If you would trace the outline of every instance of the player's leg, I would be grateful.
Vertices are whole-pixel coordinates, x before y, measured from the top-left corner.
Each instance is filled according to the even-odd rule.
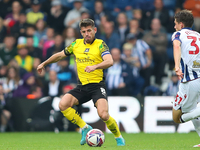
[[[92,129],[92,127],[86,124],[85,120],[84,122],[83,120],[80,116],[76,111],[76,110],[71,107],[74,105],[78,105],[79,103],[78,99],[76,98],[72,95],[68,93],[64,95],[61,100],[59,104],[59,107],[64,116],[70,121],[75,124],[79,126],[82,130],[82,137],[80,143],[82,145],[84,145],[86,142],[85,138],[88,131]]]
[[[182,111],[180,109],[176,110],[173,108],[172,112],[173,114],[173,119],[175,123],[181,123],[184,121],[180,119],[183,117],[181,117],[182,115]],[[192,121],[196,131],[200,137],[200,119],[198,118],[191,120]],[[200,144],[196,144],[198,145],[194,145],[193,147],[200,147]],[[189,114],[191,113],[186,113]],[[192,114],[191,116],[193,116]]]
[[[173,118],[176,123],[180,123],[181,122],[183,123],[197,118],[200,117],[200,107],[196,107],[197,105],[198,100],[199,96],[200,83],[200,79],[198,79],[185,83],[180,83],[179,90],[179,91],[177,94],[176,98],[173,103]]]
[[[175,110],[173,107],[172,111],[173,121],[176,123],[181,123],[180,118],[182,114],[182,113],[181,109]]]
[[[182,115],[181,115],[180,119],[181,117],[180,121],[181,119],[181,123],[182,121],[183,123],[197,118],[200,117],[200,108],[197,107],[196,109],[188,113],[186,113]]]
[[[192,111],[188,113],[182,114],[182,111],[180,109],[176,110],[173,108],[172,112],[173,114],[173,119],[175,123],[182,123],[198,118],[200,115],[200,108],[197,107],[197,108]]]
[[[199,136],[200,136],[200,118],[196,118],[198,119],[193,119],[192,121],[196,131]],[[194,145],[193,147],[200,147],[200,144],[196,144],[198,145]]]
[[[81,118],[79,114],[78,114],[74,108],[71,108],[75,105],[78,105],[79,103],[77,99],[72,95],[68,93],[64,95],[61,100],[59,104],[59,107],[61,111],[66,118],[73,123],[78,125],[81,128],[83,128],[86,124]]]
[[[200,79],[196,79],[196,80],[188,82],[189,83],[181,83],[179,87],[179,91],[173,103],[173,118],[174,122],[178,123],[182,123],[186,122],[190,120],[192,121],[196,131],[200,137],[200,122],[199,118],[200,114],[200,107],[197,107],[197,102],[199,102],[199,95],[200,83]],[[193,146],[195,147],[200,147],[200,144],[196,145]]]
[[[114,135],[117,142],[118,147],[119,146],[123,146],[125,145],[125,141],[122,136],[118,126],[115,120],[113,120],[115,119],[111,117],[108,112],[108,103],[106,99],[102,98],[101,98],[97,100],[95,104],[96,108],[97,106],[97,111],[99,116],[106,124],[108,128]]]

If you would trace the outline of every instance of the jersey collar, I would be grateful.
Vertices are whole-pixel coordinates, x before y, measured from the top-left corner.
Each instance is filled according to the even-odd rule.
[[[94,43],[92,42],[94,42],[96,38],[94,38],[94,39],[90,44],[90,45]],[[83,40],[83,41],[86,46],[85,40]]]
[[[189,27],[185,27],[180,30],[184,29],[188,29],[191,30],[193,29]]]

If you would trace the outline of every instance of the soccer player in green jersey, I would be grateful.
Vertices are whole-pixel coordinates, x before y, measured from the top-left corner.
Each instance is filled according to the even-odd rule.
[[[59,107],[61,111],[66,118],[73,123],[78,125],[82,130],[82,137],[80,143],[83,146],[86,142],[86,135],[88,131],[93,128],[85,122],[76,112],[72,107],[74,105],[80,105],[92,99],[94,104],[97,109],[97,112],[99,116],[106,124],[108,128],[114,135],[118,146],[125,146],[125,141],[122,136],[120,132],[119,128],[115,120],[109,115],[108,110],[108,105],[107,96],[103,72],[103,69],[107,69],[109,67],[113,65],[113,60],[108,47],[103,40],[97,39],[95,37],[97,30],[95,26],[94,21],[90,19],[83,19],[79,24],[81,34],[83,37],[83,39],[77,39],[62,51],[57,53],[53,55],[48,59],[40,64],[37,69],[38,72],[41,73],[45,66],[52,63],[56,62],[74,53],[76,60],[78,79],[78,83],[76,88],[71,90],[63,96],[59,104]]]

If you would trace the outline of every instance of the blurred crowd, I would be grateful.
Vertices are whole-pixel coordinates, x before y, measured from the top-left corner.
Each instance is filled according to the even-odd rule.
[[[36,70],[37,66],[43,61],[47,59],[53,54],[62,50],[77,38],[82,38],[80,32],[78,25],[79,21],[86,18],[90,18],[94,20],[97,28],[96,38],[103,39],[108,46],[113,57],[114,65],[105,71],[106,83],[109,96],[168,95],[175,96],[177,91],[179,82],[177,77],[173,72],[174,63],[173,60],[173,49],[171,41],[171,36],[175,30],[174,27],[174,14],[183,9],[187,9],[192,10],[195,18],[194,29],[200,32],[200,1],[190,0],[16,0],[0,0],[0,91],[1,105],[5,105],[6,99],[15,98],[22,98],[35,99],[47,96],[58,97],[64,94],[76,86],[77,80],[74,57],[72,56],[48,66],[43,74],[38,74]],[[9,112],[5,112],[6,118],[10,117]],[[5,124],[6,121],[0,121]],[[0,111],[7,111],[6,109]]]

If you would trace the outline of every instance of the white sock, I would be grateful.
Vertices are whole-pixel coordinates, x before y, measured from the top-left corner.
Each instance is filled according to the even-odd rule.
[[[185,122],[195,119],[199,117],[200,117],[200,107],[197,107],[196,109],[191,112],[183,114],[181,117],[181,119]]]
[[[196,131],[199,136],[200,136],[200,119],[199,121],[200,117],[199,119],[197,118],[198,119],[193,119],[192,121]]]
[[[88,128],[88,127],[87,123],[83,128],[80,129],[84,130],[82,129]]]

